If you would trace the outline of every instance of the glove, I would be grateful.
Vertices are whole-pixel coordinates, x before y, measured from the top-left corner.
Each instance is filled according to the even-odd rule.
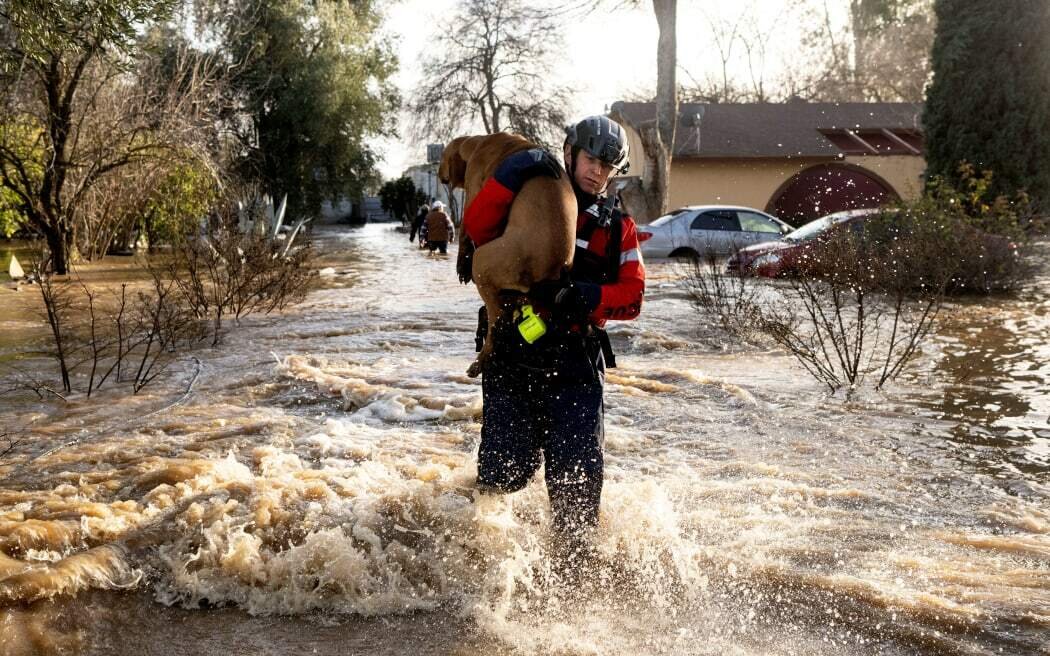
[[[556,281],[542,281],[533,286],[530,296],[538,302],[549,307],[555,312],[573,321],[584,322],[590,314],[599,305],[601,297],[601,288],[599,284],[564,279]]]
[[[493,176],[499,183],[515,194],[519,192],[524,183],[533,178],[542,175],[557,179],[561,177],[562,167],[552,155],[546,151],[538,148],[528,150],[515,153],[503,160],[497,168]]]

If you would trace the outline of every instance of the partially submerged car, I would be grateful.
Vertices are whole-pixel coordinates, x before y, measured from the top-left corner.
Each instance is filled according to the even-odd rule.
[[[643,255],[647,257],[698,257],[712,255],[720,257],[728,255],[744,246],[776,240],[793,230],[790,225],[771,215],[753,208],[722,205],[701,205],[679,208],[645,225],[638,226],[638,235]]]
[[[908,222],[915,219],[893,207],[848,210],[827,215],[807,224],[776,241],[747,246],[734,253],[727,261],[727,273],[768,277],[796,276],[803,272],[816,273],[826,272],[844,253],[835,250],[838,236],[864,237],[872,245],[895,240],[898,234],[913,234]],[[949,228],[952,242],[945,242],[942,236],[935,237],[940,249],[924,250],[925,260],[914,261],[920,275],[942,276],[946,285],[952,289],[986,291],[1003,287],[1005,281],[1016,275],[1022,265],[1018,244],[1007,237],[986,232],[962,222],[956,222]],[[871,224],[879,215],[891,220],[872,233]]]
[[[738,250],[727,260],[727,270],[732,273],[770,277],[778,277],[797,273],[801,264],[808,258],[812,258],[826,241],[840,230],[845,229],[861,230],[866,217],[879,214],[881,210],[874,208],[866,208],[833,213],[812,221],[774,241],[747,246]]]

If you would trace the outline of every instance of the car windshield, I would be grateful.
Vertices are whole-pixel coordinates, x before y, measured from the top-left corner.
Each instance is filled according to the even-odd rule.
[[[800,242],[810,240],[826,230],[833,225],[846,219],[849,215],[836,213],[821,218],[808,223],[784,236],[783,240],[795,242]]]
[[[684,208],[673,211],[666,215],[660,217],[648,224],[651,227],[657,227],[667,223],[669,221],[676,216],[688,210]]]

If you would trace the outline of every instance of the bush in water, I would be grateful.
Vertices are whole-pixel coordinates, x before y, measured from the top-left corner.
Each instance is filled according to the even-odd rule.
[[[1034,224],[1026,198],[986,200],[991,173],[976,174],[966,163],[959,169],[964,188],[956,189],[942,179],[931,180],[926,196],[912,202],[901,202],[844,229],[829,230],[816,247],[805,252],[794,272],[784,283],[768,285],[747,278],[722,276],[714,260],[697,261],[687,284],[697,310],[715,316],[726,332],[743,341],[770,340],[792,354],[811,375],[834,391],[844,388],[851,390],[870,376],[878,390],[901,373],[931,329],[947,293],[1014,291],[1028,274],[1024,251]]]
[[[221,341],[224,318],[232,316],[235,320],[252,313],[269,313],[303,299],[316,272],[308,265],[313,250],[307,245],[293,250],[286,243],[263,236],[254,231],[244,234],[221,227],[205,235],[195,236],[182,240],[174,246],[174,257],[168,262],[166,275],[177,286],[181,303],[199,320],[209,322],[213,346]]]
[[[56,277],[41,266],[36,267],[50,343],[45,353],[58,365],[62,393],[23,369],[11,367],[13,373],[5,377],[0,392],[32,391],[40,397],[47,393],[59,396],[76,391],[89,396],[107,381],[130,383],[136,393],[163,373],[181,353],[210,339],[213,345],[221,341],[224,317],[240,318],[251,313],[269,313],[302,299],[316,273],[308,266],[311,250],[307,244],[293,250],[290,244],[252,233],[244,234],[220,228],[179,242],[169,258],[144,262],[151,279],[146,286],[121,283],[117,289],[97,287],[77,277]]]

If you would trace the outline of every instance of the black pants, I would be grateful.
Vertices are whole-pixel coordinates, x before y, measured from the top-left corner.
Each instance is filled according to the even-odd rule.
[[[440,250],[440,253],[447,254],[447,241],[428,241],[427,244],[430,251],[433,252],[436,250]]]
[[[581,344],[566,354],[567,366],[552,370],[532,369],[494,359],[483,373],[483,421],[478,459],[478,484],[510,493],[523,488],[543,462],[555,537],[574,537],[597,524],[603,478],[603,385],[604,373],[600,354]]]

